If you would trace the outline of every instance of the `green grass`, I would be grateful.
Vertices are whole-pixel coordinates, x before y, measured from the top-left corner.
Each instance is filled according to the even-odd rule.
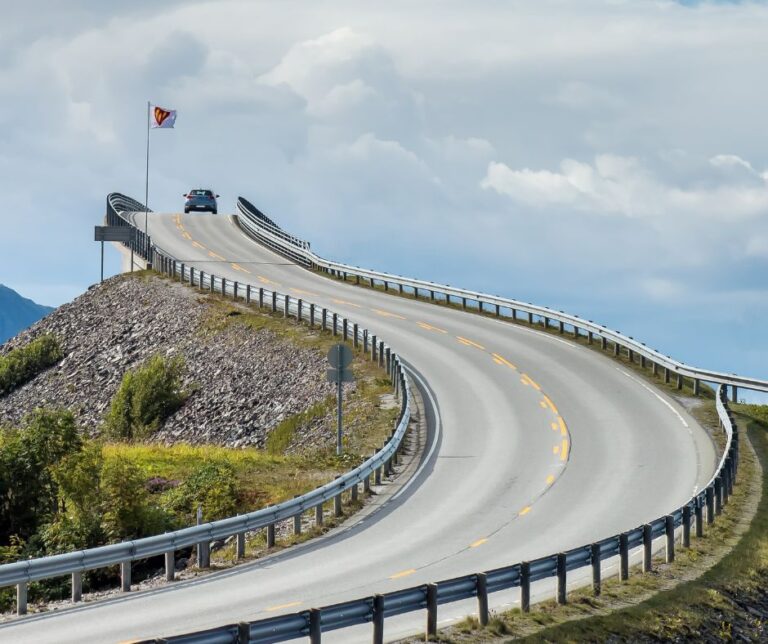
[[[653,572],[645,575],[633,568],[629,581],[622,583],[615,578],[604,580],[601,597],[594,597],[588,588],[570,592],[567,606],[558,606],[552,600],[535,605],[529,615],[515,609],[493,617],[504,625],[505,633],[494,633],[491,628],[482,629],[474,619],[468,619],[441,635],[440,640],[446,642],[484,642],[509,641],[546,642],[727,641],[740,638],[746,641],[765,641],[768,636],[768,603],[764,594],[768,584],[768,475],[768,406],[734,405],[743,439],[747,433],[757,456],[757,460],[743,441],[738,485],[730,501],[713,526],[705,526],[705,536],[700,539],[692,538],[692,549],[678,549],[674,564],[655,563]],[[758,495],[762,495],[752,521],[747,525],[744,516]],[[758,615],[745,610],[746,606],[758,608]]]

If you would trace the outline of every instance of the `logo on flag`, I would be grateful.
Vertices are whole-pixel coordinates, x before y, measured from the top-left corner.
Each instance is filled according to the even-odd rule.
[[[173,128],[175,123],[177,113],[176,110],[167,110],[155,105],[152,111],[152,115],[151,128]]]

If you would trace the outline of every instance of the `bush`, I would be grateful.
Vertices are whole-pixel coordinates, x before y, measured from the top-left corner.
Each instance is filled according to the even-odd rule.
[[[212,461],[202,465],[192,472],[181,484],[165,493],[164,498],[164,503],[167,509],[174,513],[185,526],[195,523],[197,507],[202,505],[204,521],[210,521],[228,517],[236,514],[237,502],[237,492],[234,469],[230,464]]]
[[[182,357],[177,357],[167,360],[161,356],[154,356],[144,365],[135,370],[126,373],[119,388],[114,397],[105,420],[105,432],[108,437],[119,440],[127,440],[148,438],[159,426],[184,403],[186,395],[181,388],[181,375],[184,365]]]
[[[57,339],[52,335],[43,335],[29,342],[26,346],[12,350],[4,356],[0,356],[0,396],[5,395],[27,382],[44,370],[59,361],[64,355]]]

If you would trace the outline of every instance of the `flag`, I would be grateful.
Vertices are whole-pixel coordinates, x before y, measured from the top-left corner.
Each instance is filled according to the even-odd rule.
[[[158,106],[152,106],[151,111],[151,128],[173,128],[175,123],[177,113],[176,110],[167,110]]]

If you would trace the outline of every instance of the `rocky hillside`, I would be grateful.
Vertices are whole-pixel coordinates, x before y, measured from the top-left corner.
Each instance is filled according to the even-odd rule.
[[[15,291],[5,286],[0,283],[0,343],[4,342],[52,311],[51,307],[40,305],[20,295]]]
[[[95,435],[99,433],[99,426],[124,373],[155,354],[183,356],[185,363],[184,386],[192,393],[183,407],[169,419],[153,439],[164,442],[206,442],[235,447],[250,445],[263,446],[268,431],[285,418],[326,399],[334,391],[325,381],[325,359],[323,353],[289,342],[267,328],[252,330],[245,325],[222,323],[222,313],[213,300],[185,286],[154,276],[117,276],[66,304],[0,347],[0,356],[43,333],[52,333],[60,340],[65,356],[59,363],[17,390],[0,399],[0,425],[15,425],[24,414],[36,407],[64,407],[75,411],[79,424]]]

